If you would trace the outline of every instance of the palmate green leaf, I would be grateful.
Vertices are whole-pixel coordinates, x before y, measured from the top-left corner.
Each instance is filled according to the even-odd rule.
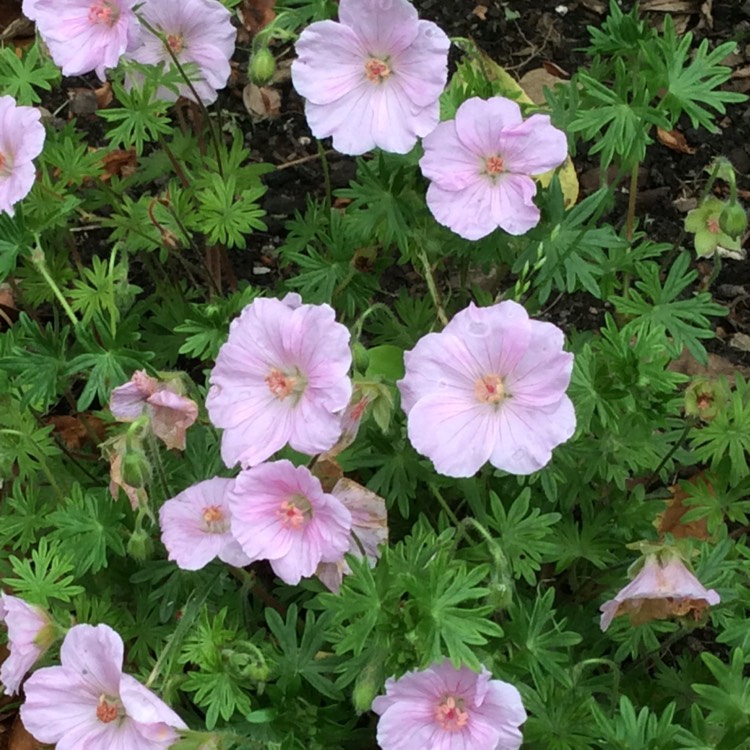
[[[682,294],[697,278],[697,271],[689,268],[691,260],[689,253],[681,253],[672,265],[662,285],[660,278],[660,266],[652,261],[638,264],[640,278],[625,298],[618,296],[612,299],[619,313],[634,317],[622,330],[637,337],[656,327],[663,327],[672,339],[674,354],[678,355],[685,346],[700,363],[707,363],[707,352],[700,340],[714,337],[709,316],[724,316],[727,312],[725,307],[713,302],[709,292],[701,292],[687,297]]]
[[[89,145],[85,140],[84,134],[76,130],[74,122],[69,122],[62,130],[58,131],[53,130],[46,139],[42,158],[45,165],[54,169],[54,178],[50,178],[49,174],[45,174],[47,186],[54,191],[59,191],[61,186],[79,186],[86,180],[98,177],[103,171],[102,159],[103,151],[99,150],[91,150]],[[49,201],[49,193],[44,197]]]
[[[0,48],[0,92],[14,97],[20,105],[31,105],[41,103],[41,98],[35,89],[50,91],[52,87],[60,78],[60,71],[50,59],[40,59],[39,43],[34,43],[21,58],[17,56],[13,45]]]
[[[0,545],[5,548],[26,553],[47,526],[46,514],[50,497],[46,489],[39,490],[33,482],[15,482],[12,486],[12,494],[5,496],[1,507],[2,511],[0,518]]]
[[[619,710],[615,716],[609,718],[596,703],[591,703],[591,709],[606,747],[619,750],[661,750],[674,747],[677,737],[684,732],[678,725],[672,723],[675,711],[675,703],[670,703],[659,716],[648,707],[642,707],[638,713],[630,700],[627,696],[621,696],[619,706]]]
[[[194,693],[193,699],[197,705],[206,708],[206,728],[211,731],[216,725],[220,716],[225,721],[229,721],[236,713],[245,714],[249,713],[252,706],[247,688],[239,682],[228,672],[208,672],[202,671],[190,671],[180,688],[187,692]]]

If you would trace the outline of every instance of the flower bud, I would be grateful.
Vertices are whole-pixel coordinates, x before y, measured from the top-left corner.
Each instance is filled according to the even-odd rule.
[[[122,460],[122,478],[126,484],[137,489],[145,487],[149,482],[151,475],[151,466],[144,452],[139,448],[135,448],[125,453]]]
[[[249,66],[248,73],[250,81],[257,86],[263,86],[269,83],[273,77],[276,69],[276,62],[274,56],[267,47],[262,47],[252,54]]]
[[[143,562],[151,557],[153,550],[153,543],[151,538],[147,532],[142,528],[138,527],[132,533],[127,545],[127,554],[133,559],[139,562]]]
[[[353,692],[352,701],[357,713],[360,714],[370,710],[372,702],[382,689],[385,677],[384,671],[385,663],[384,655],[379,654],[369,662],[359,674],[356,680]]]
[[[365,347],[361,343],[357,342],[352,345],[352,352],[355,369],[361,373],[365,373],[369,364],[369,356]]]
[[[686,415],[708,422],[714,419],[725,406],[729,397],[729,391],[726,381],[706,378],[694,378],[686,388],[684,394],[684,406]]]
[[[267,681],[270,675],[270,670],[260,649],[252,643],[242,641],[233,643],[232,648],[224,650],[223,654],[231,670],[241,679],[248,679],[254,682],[261,683]]]
[[[733,238],[740,238],[744,233],[747,228],[748,222],[747,215],[745,209],[737,203],[731,203],[722,210],[719,219],[719,224],[721,231]]]

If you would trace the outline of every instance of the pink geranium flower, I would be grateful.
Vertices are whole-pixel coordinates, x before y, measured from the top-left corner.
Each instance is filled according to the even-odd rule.
[[[404,154],[413,148],[418,138],[432,132],[439,120],[439,99],[447,79],[447,56],[450,42],[444,32],[432,22],[420,21],[414,7],[406,0],[341,0],[339,7],[339,22],[325,21],[313,23],[303,31],[296,44],[298,58],[292,65],[293,86],[306,100],[305,113],[312,132],[318,138],[333,136],[333,147],[345,154],[361,154],[377,146],[386,151]]]
[[[146,29],[141,33],[140,43],[133,51],[128,53],[128,58],[144,64],[165,63],[168,70],[173,64],[172,57],[167,49],[166,44],[182,66],[191,63],[198,67],[198,77],[190,82],[205,105],[217,99],[217,90],[224,88],[231,72],[230,61],[235,47],[236,31],[232,25],[230,12],[217,0],[146,0],[138,12],[153,29],[161,34],[161,39]],[[167,101],[175,101],[178,95],[162,87],[159,92],[159,97]],[[179,87],[179,94],[191,100],[196,99],[189,87],[185,84]]]
[[[0,210],[13,215],[13,206],[29,193],[35,181],[36,173],[33,161],[42,151],[45,139],[45,130],[40,121],[40,112],[33,107],[19,106],[11,96],[0,96]]]
[[[210,377],[211,386],[206,404],[213,425],[224,429],[221,448],[224,461],[230,467],[239,462],[244,466],[253,466],[267,459],[288,443],[296,450],[309,455],[326,451],[334,445],[341,432],[341,413],[348,405],[352,388],[348,373],[352,361],[347,328],[335,321],[335,314],[331,306],[302,304],[298,295],[287,295],[286,299],[258,299],[245,308],[239,317],[232,322],[228,340],[222,347]]]
[[[54,641],[56,629],[48,614],[40,608],[31,605],[17,597],[2,593],[0,601],[0,621],[4,622],[8,631],[8,644],[9,654],[0,667],[0,680],[7,695],[16,694],[25,675],[41,657]]]
[[[397,680],[392,678],[386,681],[386,696],[376,697],[372,709],[380,715],[377,732],[377,740],[383,750],[516,750],[522,745],[522,735],[519,728],[527,718],[518,689],[502,680],[491,679],[491,674],[483,666],[480,675],[464,667],[457,670],[446,660],[423,671],[412,671]]]
[[[36,4],[39,0],[23,0],[22,5],[22,12],[28,19],[33,21],[36,20]]]
[[[682,560],[675,554],[648,554],[635,578],[612,599],[601,605],[601,630],[606,631],[614,618],[628,613],[632,625],[674,617],[692,617],[699,620],[705,609],[721,602],[717,591],[705,589],[700,582],[687,568]]]
[[[405,378],[397,383],[402,395],[402,406],[408,416],[408,436],[415,449],[432,460],[439,474],[457,477],[473,476],[485,462],[512,474],[530,474],[548,463],[553,448],[571,437],[575,429],[575,416],[572,404],[565,394],[572,372],[573,356],[563,351],[564,333],[553,324],[530,319],[522,306],[511,300],[479,309],[473,303],[455,316],[442,332],[429,334],[420,339],[414,349],[405,353]]]
[[[179,716],[149,690],[122,671],[124,647],[121,637],[107,625],[93,626],[84,624],[71,627],[61,647],[61,665],[37,670],[25,684],[26,700],[20,710],[21,719],[26,729],[40,742],[54,744],[61,750],[166,750],[178,739],[176,729],[187,729]]]
[[[178,567],[187,570],[197,570],[203,568],[216,557],[228,564],[241,567],[251,563],[231,534],[230,511],[228,503],[228,493],[236,480],[217,477],[193,485],[164,503],[159,512],[162,541],[169,552],[169,559],[175,561]]]
[[[538,224],[541,214],[533,201],[536,191],[536,184],[530,175],[538,175],[560,166],[567,157],[567,143],[565,135],[551,125],[549,116],[537,114],[524,121],[518,104],[502,96],[486,100],[473,98],[466,101],[457,109],[455,119],[441,123],[423,140],[424,154],[419,163],[423,173],[432,182],[427,192],[427,203],[436,220],[464,238],[474,240],[487,236],[498,227],[513,235],[523,234]]]
[[[95,71],[101,80],[105,77],[104,69],[115,67],[137,33],[137,21],[132,9],[138,0],[37,0],[30,10],[34,13],[37,26],[56,64],[60,66],[64,75],[75,76]]]
[[[295,467],[290,461],[282,460],[263,464],[241,472],[229,494],[229,501],[232,517],[232,533],[251,560],[269,560],[274,571],[285,583],[296,584],[304,577],[312,576],[320,562],[336,562],[348,548],[352,521],[351,514],[337,498],[323,492],[320,482],[306,467]]]
[[[197,420],[198,408],[196,403],[176,392],[179,386],[176,380],[164,383],[148,375],[143,371],[136,371],[128,383],[114,389],[111,394],[110,409],[118,421],[131,422],[147,413],[153,433],[162,440],[168,448],[181,450],[185,449],[186,431]]]

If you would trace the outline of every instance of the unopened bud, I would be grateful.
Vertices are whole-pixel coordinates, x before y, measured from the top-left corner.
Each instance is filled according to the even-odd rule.
[[[734,239],[741,238],[748,226],[747,214],[744,208],[737,203],[731,203],[722,210],[719,219],[720,230]]]
[[[139,449],[133,449],[125,453],[122,462],[122,478],[125,483],[130,486],[137,489],[145,487],[149,482],[151,475],[151,466],[144,452]]]
[[[384,671],[385,665],[385,659],[381,654],[372,659],[359,674],[356,680],[353,692],[352,701],[357,713],[361,714],[370,710],[373,700],[381,691],[384,681],[385,675]]]
[[[365,373],[369,364],[369,355],[365,347],[361,343],[357,342],[352,347],[352,352],[355,369],[361,373]]]
[[[270,670],[260,649],[252,643],[240,641],[233,644],[231,649],[226,649],[223,653],[231,670],[241,679],[247,679],[259,683],[267,681],[270,675]]]
[[[127,554],[133,559],[139,562],[145,561],[150,558],[153,551],[153,543],[151,538],[147,532],[142,528],[138,527],[132,533],[127,545]]]
[[[263,86],[269,83],[272,79],[276,69],[276,62],[274,56],[267,47],[262,47],[252,54],[249,65],[248,74],[251,82],[258,86]]]
[[[706,378],[696,378],[686,388],[684,394],[684,406],[686,415],[708,422],[714,419],[724,408],[729,397],[729,390],[725,380],[713,380]]]

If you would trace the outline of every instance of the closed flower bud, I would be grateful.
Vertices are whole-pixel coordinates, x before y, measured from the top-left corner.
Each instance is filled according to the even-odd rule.
[[[725,379],[715,380],[705,378],[695,378],[686,388],[684,394],[684,406],[686,415],[698,418],[707,422],[713,420],[722,410],[725,406],[729,397],[729,390]]]
[[[131,535],[127,545],[127,554],[133,559],[139,562],[145,561],[151,557],[153,550],[153,543],[148,533],[143,528],[136,528]]]
[[[267,47],[263,47],[253,53],[250,61],[248,73],[251,82],[259,87],[267,84],[271,81],[276,69],[276,62],[274,56]]]
[[[138,448],[127,452],[123,457],[122,464],[122,477],[125,483],[135,488],[144,488],[148,483],[151,476],[151,466],[144,452]]]
[[[352,351],[355,369],[361,373],[365,373],[369,364],[369,355],[365,347],[360,342],[355,342],[352,347]]]
[[[231,648],[224,651],[224,655],[231,670],[241,679],[248,679],[254,682],[264,682],[268,680],[270,674],[270,670],[260,649],[252,643],[246,642],[235,642]]]
[[[740,238],[744,233],[747,228],[748,222],[747,215],[745,209],[737,203],[731,203],[722,210],[719,219],[719,224],[721,231],[733,238]]]
[[[352,701],[357,713],[361,714],[370,710],[373,701],[382,689],[385,677],[384,666],[385,668],[385,659],[383,654],[379,654],[371,660],[359,674],[356,680],[353,692]]]

